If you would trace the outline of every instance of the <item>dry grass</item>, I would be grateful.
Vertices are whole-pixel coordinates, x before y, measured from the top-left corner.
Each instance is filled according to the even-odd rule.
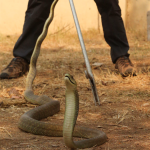
[[[83,124],[92,127],[97,127],[106,132],[109,138],[109,142],[98,148],[92,148],[93,150],[106,149],[136,149],[145,149],[143,150],[149,149],[149,133],[150,127],[149,123],[150,111],[150,92],[149,88],[150,84],[150,61],[149,63],[150,55],[150,42],[146,41],[134,32],[128,31],[127,34],[131,49],[130,47],[131,60],[137,69],[137,76],[124,78],[119,75],[118,71],[114,69],[114,66],[111,61],[109,47],[104,40],[103,36],[99,35],[96,31],[91,29],[89,32],[83,32],[84,39],[89,59],[91,65],[96,62],[104,63],[101,67],[96,68],[92,67],[93,74],[94,74],[101,103],[101,106],[94,106],[93,97],[91,92],[89,83],[84,74],[85,65],[77,34],[72,34],[69,32],[62,31],[52,35],[48,35],[43,44],[42,47],[40,56],[38,60],[37,67],[38,72],[33,87],[36,94],[40,95],[44,94],[60,101],[61,105],[61,110],[59,114],[48,120],[61,121],[63,120],[64,109],[65,88],[63,79],[66,72],[73,75],[78,84],[78,89],[80,97],[80,110],[77,124]],[[23,133],[17,129],[16,124],[20,115],[29,109],[28,107],[34,107],[34,105],[27,104],[21,96],[23,93],[22,91],[25,87],[26,75],[18,79],[6,80],[0,80],[0,102],[4,103],[0,106],[9,108],[0,108],[1,113],[0,115],[3,119],[0,121],[2,130],[5,125],[9,134],[13,136],[15,140],[17,139],[21,140],[22,135],[27,139],[31,137],[31,141],[26,141],[29,145],[34,143],[34,145],[40,147],[41,145],[33,139],[31,135]],[[15,35],[13,36],[7,37],[0,35],[0,70],[6,66],[10,61],[12,57],[12,50],[16,40],[19,37]],[[65,149],[61,139],[55,139],[53,138],[49,139],[45,138],[43,142],[48,146],[47,140],[51,141],[53,145],[59,145],[58,149]],[[8,120],[8,118],[13,120],[13,129],[11,129]],[[10,111],[17,115],[14,120],[10,116]],[[9,148],[5,142],[1,144],[5,147],[3,148]],[[22,101],[18,105],[14,102],[18,100]],[[19,91],[20,95],[16,92],[11,92],[11,96],[9,91],[15,91]],[[10,108],[13,104],[16,105],[14,109]],[[10,142],[10,148],[14,143]],[[20,148],[26,149],[25,145]],[[35,137],[41,140],[43,138]],[[0,139],[3,139],[1,135]]]

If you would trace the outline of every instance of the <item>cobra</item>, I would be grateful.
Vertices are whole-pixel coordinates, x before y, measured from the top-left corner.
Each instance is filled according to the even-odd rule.
[[[61,137],[63,136],[65,144],[70,148],[72,149],[81,148],[86,148],[100,145],[107,141],[107,137],[105,133],[99,130],[87,128],[85,127],[75,127],[76,121],[78,115],[79,105],[79,99],[77,90],[77,86],[76,82],[72,76],[68,74],[65,75],[66,93],[66,106],[65,110],[64,123],[63,125],[59,125],[55,123],[49,123],[41,122],[40,120],[52,115],[53,115],[60,111],[60,105],[59,101],[53,100],[51,99],[47,96],[40,96],[34,95],[34,93],[32,87],[33,82],[36,75],[36,64],[40,51],[40,49],[42,42],[45,38],[46,37],[49,25],[53,19],[55,6],[58,1],[59,0],[54,0],[54,1],[51,7],[50,14],[50,15],[45,23],[42,34],[41,34],[37,40],[31,59],[30,64],[30,68],[26,81],[26,89],[24,93],[24,96],[26,100],[34,104],[36,104],[41,105],[33,109],[28,111],[22,115],[19,121],[18,126],[21,130],[34,134],[38,135],[42,135],[56,137]],[[73,137],[78,137],[85,138],[85,140],[83,140],[75,142],[73,141]]]

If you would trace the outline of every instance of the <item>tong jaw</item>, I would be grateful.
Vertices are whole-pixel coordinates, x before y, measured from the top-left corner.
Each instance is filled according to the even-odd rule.
[[[91,87],[94,98],[95,105],[97,105],[97,102],[100,106],[100,102],[99,97],[97,91],[95,82],[93,74],[89,74],[89,72],[85,70],[85,74],[87,79],[89,79],[89,80]]]

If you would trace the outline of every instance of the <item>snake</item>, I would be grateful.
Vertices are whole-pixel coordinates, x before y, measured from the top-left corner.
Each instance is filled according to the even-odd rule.
[[[54,16],[54,9],[58,0],[54,0],[51,6],[50,13],[50,14],[45,23],[41,34],[38,38],[33,52],[31,58],[30,63],[30,67],[26,80],[26,85],[24,95],[25,99],[29,102],[41,106],[38,106],[24,113],[20,118],[18,123],[18,127],[23,131],[37,135],[41,135],[55,137],[63,137],[64,142],[66,146],[72,150],[75,149],[82,149],[100,145],[106,142],[108,138],[104,132],[99,130],[80,126],[76,126],[76,121],[78,116],[79,106],[79,97],[77,89],[77,84],[75,80],[72,75],[66,73],[64,79],[66,87],[65,102],[65,106],[64,123],[59,125],[58,123],[50,122],[44,122],[39,120],[41,120],[57,113],[60,111],[60,103],[58,100],[54,100],[45,95],[39,96],[34,94],[32,87],[32,85],[36,75],[36,64],[38,57],[40,53],[40,49],[41,45],[47,34],[48,28]],[[73,137],[84,138],[83,140],[75,141],[74,142]]]

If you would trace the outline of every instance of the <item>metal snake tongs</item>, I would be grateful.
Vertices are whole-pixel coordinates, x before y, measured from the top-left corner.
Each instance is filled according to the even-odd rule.
[[[74,19],[74,20],[76,27],[78,35],[80,42],[80,43],[84,57],[87,70],[85,70],[86,78],[89,79],[89,80],[92,90],[94,96],[94,100],[96,106],[97,102],[100,106],[100,101],[98,95],[95,83],[94,77],[92,73],[90,65],[87,54],[83,39],[82,34],[80,28],[80,27],[76,13],[76,11],[74,5],[73,0],[69,0],[72,12]]]

